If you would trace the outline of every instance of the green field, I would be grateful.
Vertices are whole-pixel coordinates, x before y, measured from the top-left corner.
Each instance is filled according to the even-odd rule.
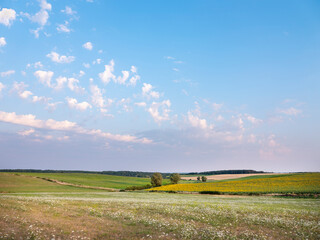
[[[162,191],[170,191],[193,192],[210,192],[230,193],[234,194],[241,193],[301,193],[320,194],[320,173],[304,173],[302,174],[295,174],[273,175],[255,176],[238,179],[226,180],[203,183],[180,184],[163,186],[151,189],[149,190]]]
[[[140,186],[150,184],[150,178],[142,178],[134,177],[118,176],[98,174],[82,173],[30,173],[25,172],[21,173],[14,173],[20,175],[38,177],[58,180],[64,182],[80,185],[90,186],[95,187],[101,187],[119,189],[124,189],[130,186]],[[164,183],[168,183],[169,181],[165,179]]]
[[[0,193],[15,193],[38,192],[86,192],[90,191],[91,192],[96,190],[91,189],[81,188],[61,185],[40,179],[30,177],[21,175],[17,175],[10,173],[0,173]]]

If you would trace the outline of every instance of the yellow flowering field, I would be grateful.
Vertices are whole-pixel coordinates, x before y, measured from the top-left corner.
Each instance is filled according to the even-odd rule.
[[[150,189],[148,190],[165,191],[185,191],[190,192],[213,191],[218,191],[224,193],[292,193],[320,193],[320,173],[304,173],[300,174],[294,174],[270,176],[261,178],[243,179],[217,182],[199,183],[181,184],[167,185]]]

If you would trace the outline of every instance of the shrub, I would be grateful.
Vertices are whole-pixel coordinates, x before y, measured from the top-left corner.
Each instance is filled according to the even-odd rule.
[[[177,184],[181,179],[181,178],[180,174],[176,173],[174,173],[170,175],[170,180],[172,184]]]
[[[153,187],[157,187],[162,185],[162,175],[159,173],[154,173],[151,178],[151,184]]]
[[[206,182],[207,181],[207,177],[203,176],[202,176],[201,180],[203,181],[201,182]]]

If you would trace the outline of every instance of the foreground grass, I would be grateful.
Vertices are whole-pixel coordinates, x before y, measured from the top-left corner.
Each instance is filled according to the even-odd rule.
[[[26,194],[0,194],[0,239],[105,239],[214,239],[218,238],[229,239],[319,239],[320,235],[320,199],[290,199],[270,197],[250,197],[210,196],[187,194],[109,192],[111,193],[74,193]]]
[[[288,174],[284,175],[256,176],[240,179],[236,179],[213,182],[204,183],[188,184],[180,184],[163,186],[151,189],[151,190],[162,191],[179,191],[194,192],[211,191],[215,191],[223,193],[320,193],[320,173],[305,173],[303,174]]]

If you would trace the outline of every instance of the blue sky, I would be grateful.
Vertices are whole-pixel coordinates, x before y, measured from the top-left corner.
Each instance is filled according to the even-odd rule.
[[[320,3],[316,1],[148,1],[104,1],[100,0],[56,1],[11,1],[1,0],[0,8],[0,168],[72,169],[93,170],[128,170],[182,172],[227,169],[251,169],[282,172],[293,171],[320,171],[320,128],[318,122],[320,115]]]

